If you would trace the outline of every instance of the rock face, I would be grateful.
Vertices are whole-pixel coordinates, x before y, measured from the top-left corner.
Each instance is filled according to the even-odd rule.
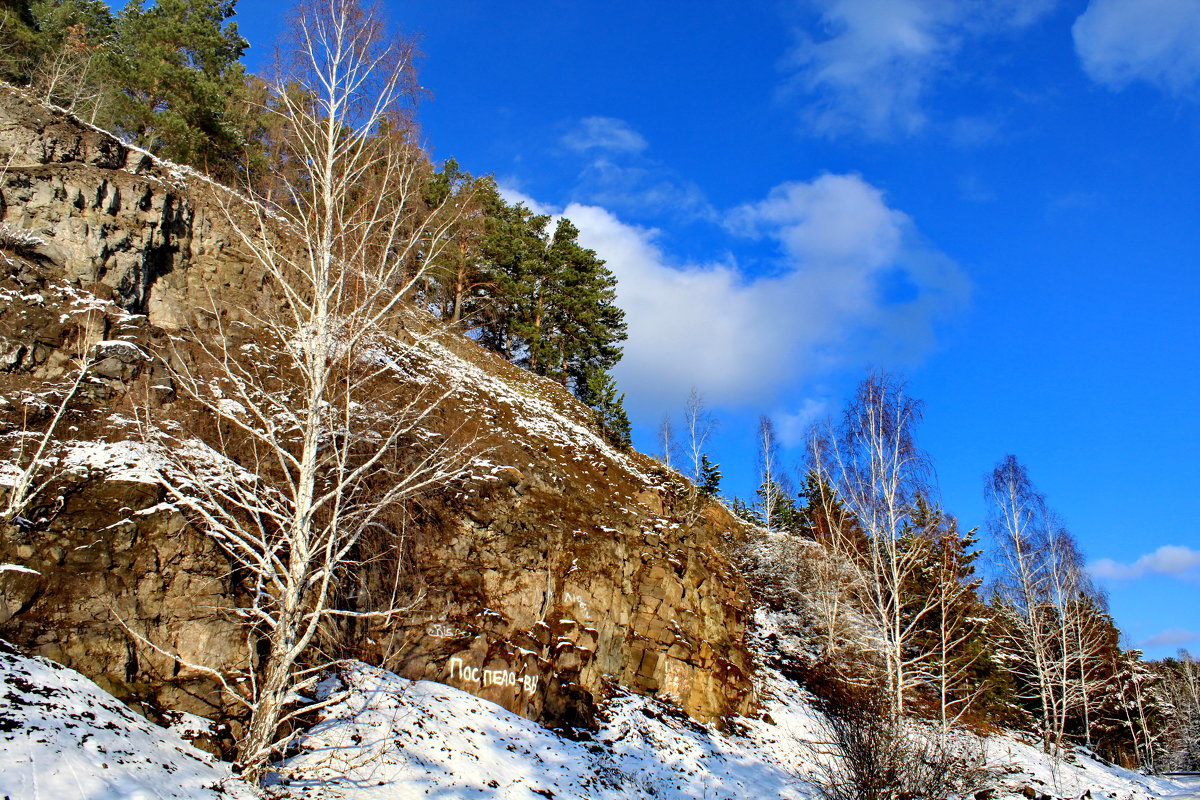
[[[676,699],[690,714],[708,720],[748,708],[749,659],[742,640],[749,609],[746,589],[721,552],[722,537],[737,525],[720,506],[692,507],[674,475],[647,457],[612,450],[587,425],[583,409],[558,384],[540,379],[461,341],[429,346],[428,363],[412,365],[418,374],[443,372],[460,374],[463,388],[452,399],[446,419],[484,421],[480,445],[487,459],[457,491],[443,495],[425,512],[430,519],[418,549],[433,603],[407,623],[395,627],[395,638],[380,660],[403,675],[444,681],[545,721],[586,721],[588,706],[610,683]]]
[[[251,263],[229,221],[247,221],[248,205],[234,193],[185,168],[167,164],[102,132],[29,100],[15,90],[0,84],[0,151],[7,166],[0,174],[0,219],[10,231],[22,231],[40,241],[28,254],[54,265],[56,276],[116,304],[127,312],[148,315],[151,323],[174,329],[186,324],[205,329],[205,320],[195,318],[195,309],[207,307],[212,294],[223,295],[235,319],[240,302],[250,299],[263,284],[245,273]]]
[[[167,336],[214,336],[211,297],[222,298],[221,315],[233,320],[262,297],[263,280],[241,246],[235,225],[253,217],[252,207],[228,190],[128,147],[105,134],[0,87],[0,157],[11,165],[0,176],[0,454],[10,480],[21,449],[43,431],[72,374],[72,356],[101,344],[104,357],[71,405],[54,444],[55,459],[25,520],[0,528],[0,561],[38,571],[0,573],[0,635],[80,671],[121,697],[156,706],[211,714],[223,701],[211,669],[228,675],[252,662],[244,631],[224,609],[237,607],[239,589],[219,546],[185,520],[138,471],[140,453],[127,403],[132,393],[169,412],[174,402],[169,375],[144,354]],[[750,662],[744,639],[749,594],[721,550],[739,526],[719,505],[697,506],[678,477],[645,456],[613,450],[590,428],[587,411],[557,384],[522,371],[453,334],[438,334],[417,347],[407,379],[457,388],[429,424],[433,436],[471,425],[479,448],[469,476],[403,510],[413,573],[400,580],[391,567],[367,563],[344,589],[383,607],[402,585],[412,610],[383,624],[346,627],[335,646],[411,677],[444,681],[549,724],[585,725],[609,685],[676,699],[689,714],[708,721],[751,708]]]

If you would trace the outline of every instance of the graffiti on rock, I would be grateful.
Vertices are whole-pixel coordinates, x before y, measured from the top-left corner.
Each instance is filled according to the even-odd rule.
[[[451,639],[465,637],[470,633],[462,629],[446,623],[431,623],[427,629],[427,633],[430,637]]]
[[[527,695],[532,694],[536,689],[539,679],[539,675],[518,675],[515,671],[506,669],[485,669],[481,667],[466,665],[461,657],[451,657],[449,664],[449,676],[451,680],[457,679],[462,682],[476,683],[484,688],[493,687],[515,687],[520,686],[522,691]]]

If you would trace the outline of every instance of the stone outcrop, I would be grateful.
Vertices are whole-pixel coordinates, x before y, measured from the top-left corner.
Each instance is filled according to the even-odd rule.
[[[252,211],[244,199],[187,168],[170,165],[99,130],[29,100],[18,91],[0,83],[0,153],[5,165],[0,172],[0,221],[11,231],[19,231],[41,242],[28,249],[27,256],[53,266],[56,275],[132,313],[148,315],[150,322],[170,329],[189,325],[203,330],[208,322],[195,309],[209,307],[211,296],[221,295],[233,319],[262,286],[231,222],[245,223],[253,230]]]
[[[253,220],[253,209],[233,192],[120,143],[111,136],[0,87],[0,200],[0,460],[11,460],[23,431],[40,431],[77,353],[113,339],[130,346],[111,346],[74,404],[60,435],[58,462],[26,520],[0,529],[0,560],[38,572],[0,572],[0,636],[83,672],[123,699],[208,714],[223,703],[217,685],[203,668],[230,673],[248,664],[244,633],[227,610],[238,606],[240,586],[219,546],[187,522],[137,470],[138,450],[127,399],[133,393],[169,413],[174,402],[169,375],[146,356],[164,336],[213,336],[214,319],[199,310],[221,298],[221,315],[233,320],[261,298],[264,282],[241,246],[236,225]],[[595,705],[612,685],[675,699],[689,714],[708,721],[751,708],[750,661],[744,641],[749,595],[721,549],[739,526],[719,505],[694,506],[678,476],[639,454],[613,450],[591,429],[588,413],[562,387],[516,368],[459,336],[438,333],[417,349],[407,379],[460,387],[431,418],[431,434],[473,427],[479,454],[468,477],[405,508],[406,551],[414,571],[399,579],[391,560],[357,569],[343,590],[385,606],[398,589],[420,601],[385,624],[347,626],[335,646],[411,677],[443,680],[549,724],[586,725]]]

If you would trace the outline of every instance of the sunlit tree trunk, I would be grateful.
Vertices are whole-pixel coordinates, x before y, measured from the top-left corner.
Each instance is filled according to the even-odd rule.
[[[377,7],[365,8],[355,0],[316,0],[299,8],[292,23],[293,54],[280,68],[271,111],[283,117],[284,145],[293,168],[270,204],[229,207],[227,216],[264,276],[271,299],[254,320],[255,344],[240,348],[245,332],[224,322],[217,306],[218,337],[196,336],[201,357],[168,359],[183,397],[216,415],[221,427],[219,481],[185,443],[171,442],[151,424],[145,426],[169,461],[160,480],[251,578],[250,604],[239,611],[265,647],[260,661],[242,684],[220,679],[251,716],[237,755],[243,774],[257,781],[280,746],[279,727],[290,718],[293,692],[326,664],[308,656],[317,633],[337,618],[391,619],[404,608],[352,609],[338,605],[338,582],[354,564],[365,533],[382,529],[387,511],[415,493],[453,478],[465,463],[470,444],[446,438],[414,450],[415,434],[454,386],[402,394],[397,388],[412,339],[396,336],[399,305],[422,280],[449,240],[455,217],[452,194],[443,207],[428,209],[418,200],[428,162],[412,139],[407,113],[410,93],[415,89],[411,42],[390,35]]]

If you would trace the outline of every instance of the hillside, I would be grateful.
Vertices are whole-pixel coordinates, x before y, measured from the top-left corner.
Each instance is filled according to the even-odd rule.
[[[22,445],[50,423],[56,402],[68,393],[73,359],[85,354],[96,361],[58,428],[38,478],[42,490],[22,523],[5,526],[0,558],[35,571],[0,576],[0,634],[29,652],[52,657],[153,716],[170,709],[210,715],[230,711],[213,681],[190,663],[233,674],[246,668],[247,653],[237,621],[218,609],[237,606],[242,590],[222,551],[155,482],[161,443],[143,429],[146,418],[225,470],[229,456],[212,449],[214,431],[195,415],[154,353],[199,353],[217,330],[249,347],[269,346],[241,321],[264,297],[263,282],[230,228],[248,208],[238,196],[6,88],[0,91],[0,156],[9,164],[0,181],[4,299],[0,315],[0,392],[8,475],[16,475]],[[595,704],[613,687],[674,699],[699,720],[752,709],[749,658],[743,642],[748,609],[745,588],[722,552],[722,542],[740,526],[715,504],[684,525],[677,478],[646,457],[612,448],[591,427],[589,412],[556,383],[522,371],[456,335],[438,332],[420,314],[410,315],[396,341],[397,368],[378,391],[410,398],[432,388],[443,400],[415,435],[430,438],[457,435],[470,439],[470,461],[451,488],[419,497],[404,511],[405,574],[399,583],[396,560],[369,561],[353,575],[358,597],[403,592],[420,600],[385,628],[348,625],[329,646],[342,654],[386,665],[407,678],[445,681],[548,725],[590,725]],[[220,319],[199,311],[212,296],[220,296]]]
[[[828,706],[799,685],[876,669],[878,635],[835,587],[852,562],[835,558],[816,537],[764,532],[699,494],[677,472],[614,441],[564,385],[516,366],[405,303],[348,362],[346,380],[362,390],[317,452],[357,438],[387,441],[351,500],[370,509],[368,531],[331,569],[304,578],[331,581],[339,611],[320,620],[286,695],[285,758],[269,770],[270,794],[285,797],[565,797],[570,798],[817,797],[831,763]],[[298,247],[295,227],[194,171],[162,161],[8,86],[0,96],[0,394],[0,503],[26,498],[0,527],[0,621],[6,689],[4,788],[13,797],[65,791],[67,774],[85,797],[253,796],[228,770],[253,716],[235,698],[259,680],[266,659],[262,632],[248,624],[275,601],[237,549],[238,520],[213,508],[214,497],[253,498],[241,518],[271,517],[278,475],[250,436],[244,383],[259,379],[284,410],[297,392],[291,381],[310,344],[302,324],[284,333],[263,323],[281,303],[279,282],[254,249]],[[1182,787],[1103,764],[1075,749],[1051,759],[1025,733],[993,731],[985,739],[961,731],[945,740],[963,763],[978,763],[987,796],[1186,797]],[[436,456],[439,479],[393,503],[373,475],[414,473]],[[932,727],[910,720],[916,741],[944,742]],[[843,627],[817,634],[822,613]],[[187,744],[150,723],[178,728]]]

